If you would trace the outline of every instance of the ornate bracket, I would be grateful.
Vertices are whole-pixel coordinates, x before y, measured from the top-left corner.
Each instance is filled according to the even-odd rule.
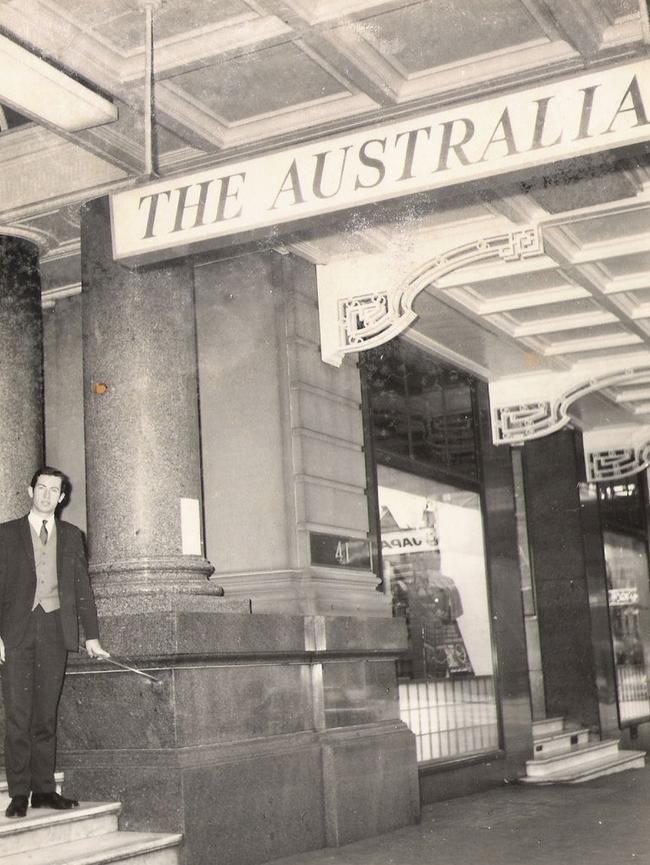
[[[587,479],[591,482],[611,482],[631,477],[650,466],[650,428],[630,425],[624,427],[596,429],[585,432],[583,438]]]
[[[451,271],[476,262],[492,259],[500,259],[508,262],[543,254],[543,243],[540,228],[534,226],[474,241],[432,258],[419,267],[401,284],[383,291],[354,293],[347,284],[337,293],[319,287],[319,306],[322,360],[339,367],[345,354],[373,348],[388,341],[405,330],[417,317],[412,308],[416,297],[423,290]]]
[[[621,365],[618,369],[612,369],[614,364],[611,358],[607,363],[607,373],[594,368],[594,374],[584,381],[584,373],[571,371],[565,372],[548,372],[499,380],[490,383],[490,398],[492,409],[492,436],[495,444],[521,444],[527,440],[547,435],[565,426],[570,419],[569,412],[570,406],[583,396],[623,381],[630,384],[639,379],[647,377],[650,370],[650,362],[633,367]],[[639,466],[632,473],[640,470],[643,466]]]

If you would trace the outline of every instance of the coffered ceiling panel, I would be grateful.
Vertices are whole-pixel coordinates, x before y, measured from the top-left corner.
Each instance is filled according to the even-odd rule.
[[[581,244],[601,244],[633,236],[650,236],[650,208],[627,210],[623,219],[620,214],[609,214],[605,216],[573,221],[566,229],[574,240]]]
[[[464,285],[465,289],[470,291],[478,300],[495,300],[509,297],[516,298],[524,298],[528,295],[543,292],[545,297],[549,297],[549,292],[555,289],[564,290],[567,286],[567,281],[565,276],[550,264],[547,269],[509,275],[505,274],[500,274],[491,279],[476,280],[469,284]],[[441,279],[441,286],[445,284]]]
[[[122,55],[128,55],[143,48],[144,42],[144,19],[142,10],[130,0],[119,0],[115,3],[96,4],[74,0],[51,0],[69,16],[84,23],[84,27]],[[200,31],[228,22],[241,21],[254,18],[256,14],[244,0],[167,0],[155,14],[155,39],[160,42],[167,41],[190,31]]]
[[[363,19],[358,31],[363,38],[404,76],[413,75],[432,68],[462,61],[473,55],[484,55],[547,39],[539,24],[519,0],[465,0],[461,3],[450,0],[426,0],[403,9],[398,9]]]
[[[177,89],[205,107],[224,123],[235,124],[254,117],[265,116],[311,102],[324,101],[336,96],[349,95],[349,90],[323,66],[293,43],[280,45],[177,76],[170,80]],[[273,88],[267,87],[272,80]]]
[[[638,3],[634,0],[609,0],[608,3],[603,4],[603,9],[605,13],[609,17],[612,22],[629,17],[637,17],[639,13]]]
[[[626,296],[632,299],[637,304],[644,306],[650,304],[650,288],[642,289],[627,293]],[[613,298],[616,303],[620,300],[620,296]]]
[[[581,327],[568,331],[559,331],[555,333],[545,335],[540,343],[543,347],[544,353],[553,354],[572,353],[576,351],[591,349],[596,349],[607,346],[633,345],[642,341],[638,335],[630,333],[626,328],[619,324],[611,324],[597,327]]]
[[[593,298],[584,298],[555,303],[548,303],[537,306],[518,309],[509,311],[503,318],[517,326],[529,326],[528,334],[535,332],[535,328],[546,327],[553,330],[565,330],[574,327],[583,327],[586,321],[592,320],[596,317],[600,319],[598,323],[617,321],[613,313],[605,313]],[[576,317],[580,317],[580,322],[574,324]]]
[[[613,165],[606,157],[581,160],[579,172],[573,168],[569,171],[558,169],[553,176],[545,178],[543,182],[532,185],[530,191],[534,199],[549,213],[554,214],[593,206],[632,197],[637,193],[637,187],[632,178],[622,170]]]
[[[76,21],[85,28],[90,29],[100,26],[110,21],[131,17],[135,10],[132,0],[113,0],[109,3],[93,3],[86,0],[43,0],[43,6],[52,10],[72,21]],[[18,5],[17,0],[11,0],[10,5]]]
[[[620,277],[636,276],[645,274],[650,272],[650,252],[626,255],[612,258],[608,258],[605,262],[601,262],[601,267],[609,277],[615,280]]]

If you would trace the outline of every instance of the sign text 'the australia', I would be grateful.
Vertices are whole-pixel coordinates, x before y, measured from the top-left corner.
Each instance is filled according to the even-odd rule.
[[[411,118],[209,169],[180,178],[163,180],[111,196],[114,256],[119,259],[136,258],[180,246],[191,249],[196,242],[203,246],[212,239],[398,196],[449,185],[650,139],[650,60],[643,60]]]

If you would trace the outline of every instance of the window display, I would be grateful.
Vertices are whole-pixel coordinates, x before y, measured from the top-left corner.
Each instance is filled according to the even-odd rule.
[[[650,589],[645,542],[631,535],[613,531],[603,531],[606,567],[609,613],[615,669],[619,719],[622,724],[635,722],[650,716],[650,694],[648,684],[648,668],[644,645],[650,644]]]
[[[439,759],[498,747],[498,733],[489,609],[483,546],[483,532],[479,494],[382,465],[378,467],[378,491],[380,510],[381,548],[385,589],[392,597],[395,615],[405,617],[409,638],[409,658],[399,662],[400,698],[404,720],[411,725],[418,738],[418,755],[421,760]]]

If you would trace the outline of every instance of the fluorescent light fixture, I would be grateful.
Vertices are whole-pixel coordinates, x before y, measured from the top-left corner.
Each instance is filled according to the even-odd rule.
[[[6,37],[0,34],[0,102],[7,104],[38,122],[72,132],[115,121],[118,115],[117,108],[109,101]]]

